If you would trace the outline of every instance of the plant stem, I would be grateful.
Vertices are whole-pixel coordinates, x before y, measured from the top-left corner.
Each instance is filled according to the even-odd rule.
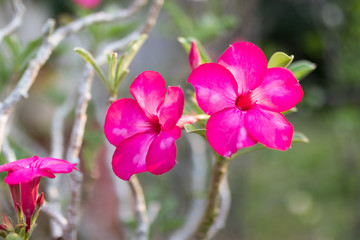
[[[148,238],[149,226],[149,220],[147,212],[144,194],[142,188],[138,179],[136,175],[134,175],[130,178],[129,183],[131,190],[134,198],[135,204],[134,203],[135,208],[137,223],[136,235],[135,239],[138,240],[147,240]]]
[[[213,170],[210,188],[208,196],[208,200],[205,212],[201,221],[194,236],[194,239],[201,240],[208,239],[208,235],[209,231],[215,220],[219,212],[218,209],[218,204],[220,185],[224,177],[227,170],[229,159],[216,154],[216,159]]]

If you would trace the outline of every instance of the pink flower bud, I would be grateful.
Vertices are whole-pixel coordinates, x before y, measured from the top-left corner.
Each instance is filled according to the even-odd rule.
[[[100,4],[101,0],[73,0],[75,3],[84,8],[91,9],[92,9],[96,7]]]
[[[44,203],[44,194],[41,192],[36,201],[36,208],[41,208],[41,207]]]
[[[189,61],[190,67],[192,70],[199,66],[201,63],[201,57],[198,49],[195,42],[193,41],[192,40],[191,48],[189,52]]]

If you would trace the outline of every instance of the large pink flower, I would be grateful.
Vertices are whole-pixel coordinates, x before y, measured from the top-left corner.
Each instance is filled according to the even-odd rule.
[[[145,71],[138,76],[130,86],[130,91],[134,99],[126,98],[118,100],[111,104],[107,112],[104,129],[105,135],[111,144],[117,147],[112,160],[112,166],[115,174],[123,180],[127,180],[134,174],[148,171],[154,174],[162,174],[170,170],[175,165],[176,151],[175,141],[181,136],[181,129],[176,125],[182,114],[184,103],[184,96],[182,90],[178,87],[168,87],[167,97],[165,99],[166,89],[165,81],[159,73],[151,71]]]
[[[27,231],[30,227],[30,220],[35,210],[38,190],[39,184],[42,177],[54,178],[55,177],[54,173],[68,173],[75,169],[76,164],[72,164],[64,160],[52,158],[41,158],[34,156],[35,157],[23,159],[5,164],[0,166],[0,172],[8,171],[8,174],[4,181],[8,184],[11,192],[15,209],[17,209],[17,205],[21,206],[25,216],[27,225]]]
[[[290,70],[278,67],[268,69],[265,54],[255,45],[248,42],[239,42],[230,46],[222,55],[217,63],[210,63],[202,64],[191,73],[188,80],[195,88],[196,96],[200,108],[206,113],[211,115],[207,123],[206,130],[207,139],[216,152],[222,156],[229,157],[241,148],[251,146],[259,142],[270,148],[285,150],[289,148],[292,140],[293,127],[280,112],[286,111],[293,107],[302,99],[303,93],[301,87]]]

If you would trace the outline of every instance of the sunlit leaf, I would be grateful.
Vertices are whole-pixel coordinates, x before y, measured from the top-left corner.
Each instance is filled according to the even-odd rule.
[[[9,233],[5,239],[8,240],[25,240],[17,234],[15,233],[10,233],[10,235]]]
[[[194,133],[199,135],[206,139],[206,129],[202,128],[198,128],[194,125],[190,124],[186,124],[185,123],[184,128],[187,133]]]
[[[232,159],[244,154],[251,152],[257,151],[258,150],[265,149],[267,148],[263,145],[259,143],[255,145],[254,146],[240,149],[232,156]],[[294,131],[293,137],[292,139],[292,143],[309,143],[309,139],[306,136],[306,135],[300,132],[298,132]]]
[[[109,89],[109,86],[106,79],[105,75],[98,64],[96,62],[94,58],[90,52],[89,52],[85,49],[78,47],[73,49],[75,50],[74,51],[80,54],[86,62],[87,62],[92,66],[99,76],[100,78],[103,82],[105,86]]]
[[[301,142],[305,143],[309,143],[310,141],[308,137],[304,134],[303,133],[294,131],[292,142],[293,143]]]
[[[293,63],[287,68],[292,71],[297,79],[300,80],[307,76],[310,73],[314,70],[316,69],[316,65],[313,63],[309,61],[305,60],[301,60]]]
[[[289,56],[286,54],[282,52],[275,52],[271,57],[268,63],[268,68],[277,67],[283,67],[285,68],[289,66],[292,61],[293,61],[294,57],[293,55]]]
[[[290,109],[281,113],[284,115],[286,115],[291,113],[296,112],[298,111],[297,107],[294,107]]]

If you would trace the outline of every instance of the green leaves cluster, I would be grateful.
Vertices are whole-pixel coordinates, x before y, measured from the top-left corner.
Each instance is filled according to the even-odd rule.
[[[16,84],[19,79],[22,75],[26,68],[30,60],[34,55],[42,43],[42,37],[37,38],[31,41],[25,45],[20,42],[19,38],[15,35],[12,35],[5,37],[3,43],[4,47],[4,51],[0,51],[0,88],[3,92],[7,85],[12,84],[10,83]]]
[[[100,79],[103,83],[109,92],[112,98],[116,98],[118,89],[121,83],[124,78],[129,72],[128,68],[133,59],[147,38],[146,34],[139,35],[141,36],[130,44],[122,55],[118,59],[118,55],[115,51],[107,55],[108,67],[108,73],[107,78],[99,64],[90,52],[85,49],[81,48],[75,48],[74,50],[82,56],[84,60],[90,64],[98,75]]]

